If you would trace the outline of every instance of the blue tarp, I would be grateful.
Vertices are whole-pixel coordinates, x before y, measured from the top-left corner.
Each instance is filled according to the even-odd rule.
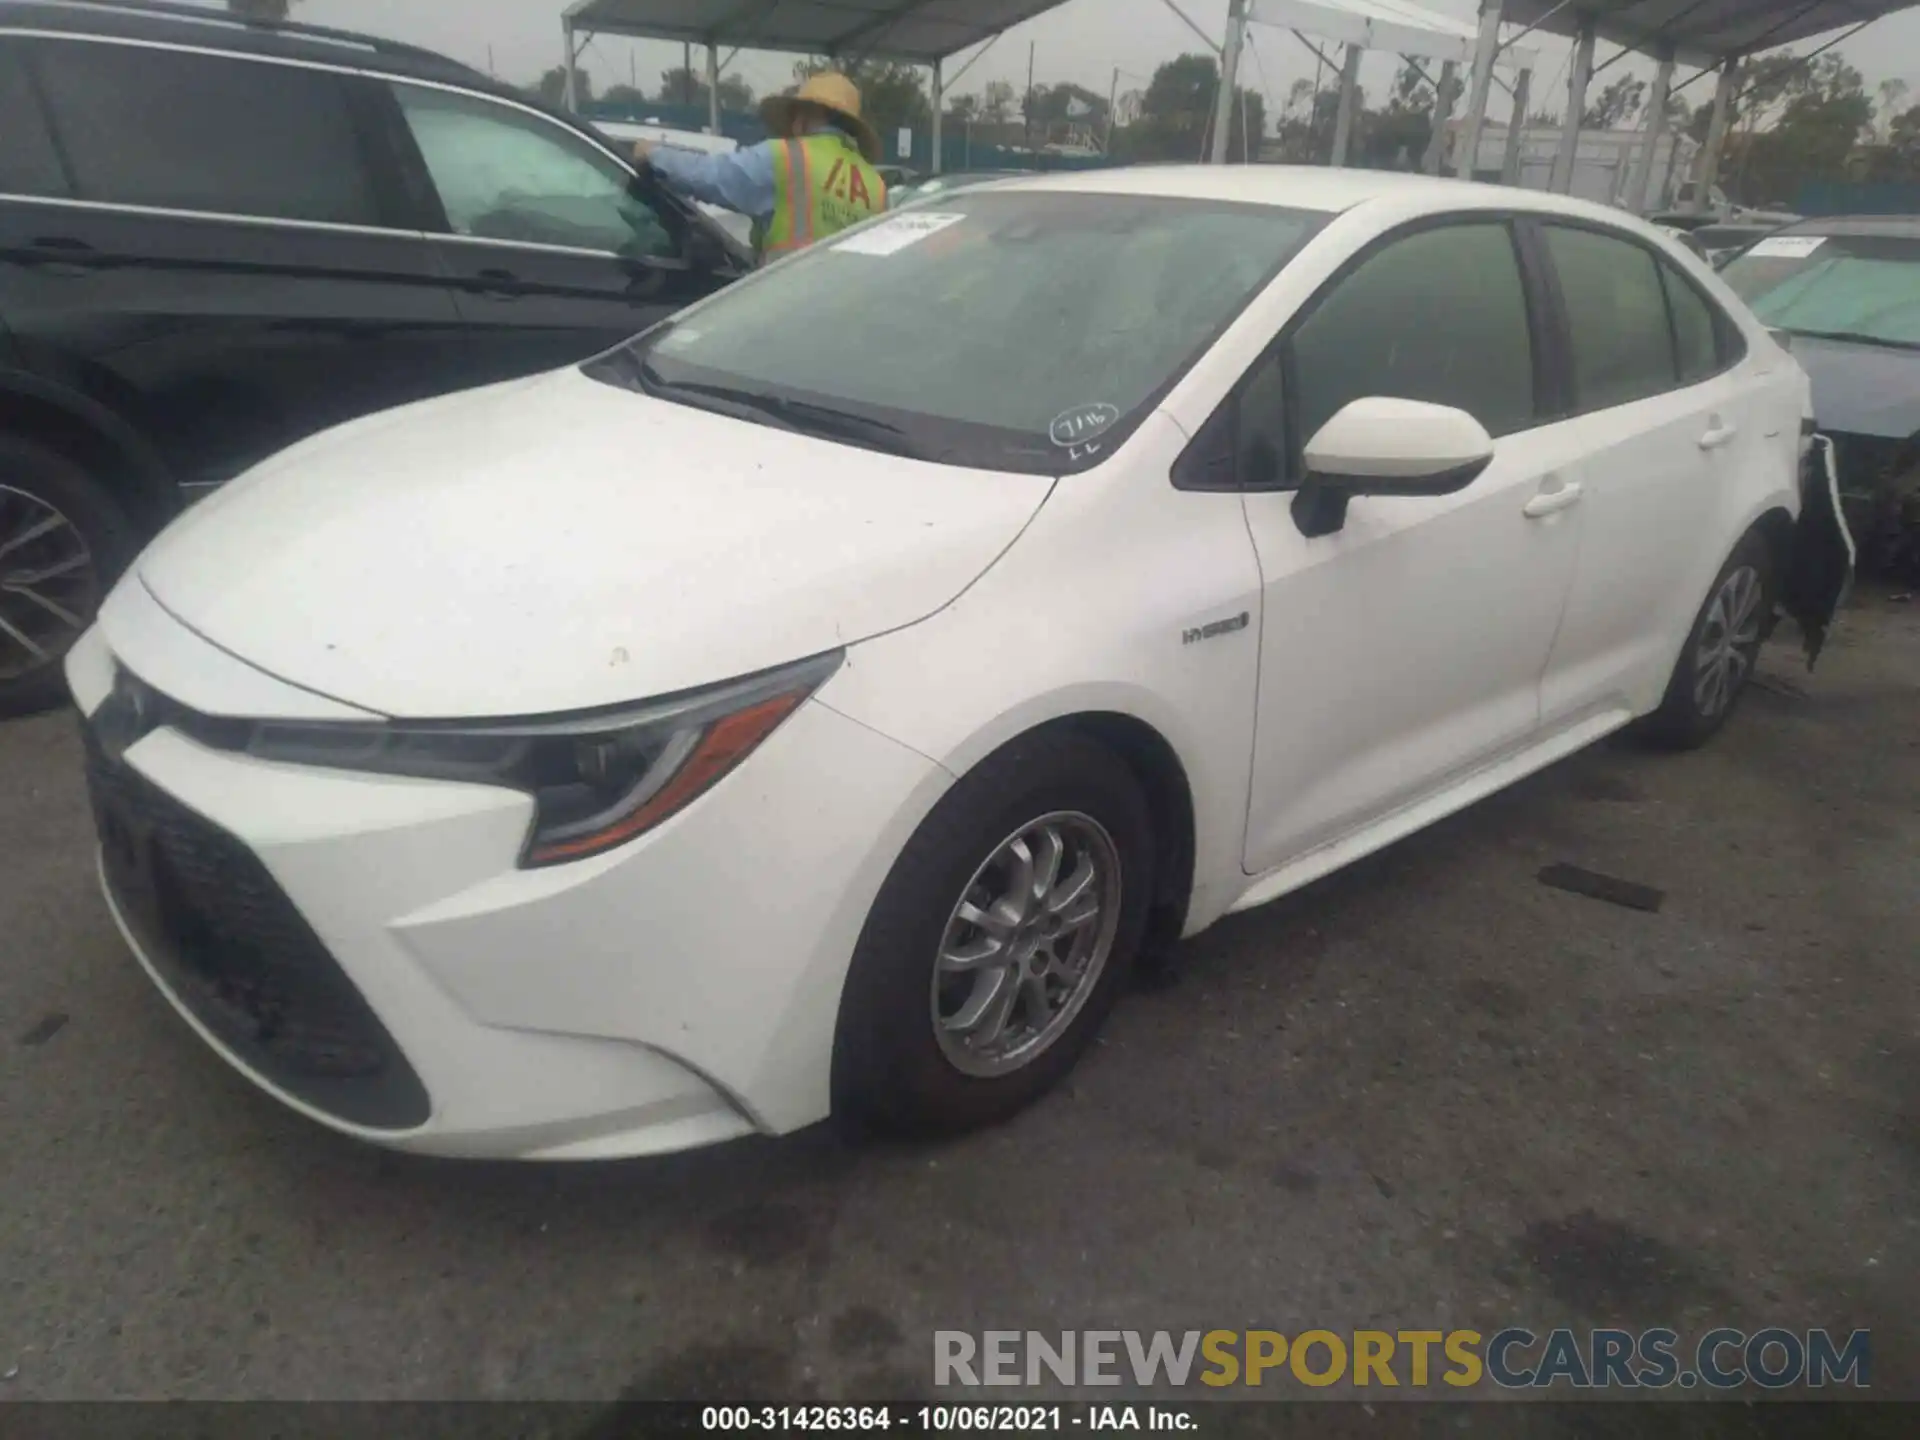
[[[1920,184],[1890,182],[1878,183],[1810,182],[1802,186],[1793,208],[1799,214],[1810,217],[1845,215],[1920,215]]]

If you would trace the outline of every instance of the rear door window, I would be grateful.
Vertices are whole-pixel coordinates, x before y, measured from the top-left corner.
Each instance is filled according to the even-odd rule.
[[[1653,252],[1637,243],[1596,231],[1549,224],[1544,227],[1546,242],[1564,298],[1568,322],[1576,407],[1584,413],[1620,405],[1676,388],[1680,378],[1666,298]]]
[[[63,196],[69,192],[66,179],[18,43],[0,39],[0,192],[32,196]]]
[[[33,59],[78,198],[112,203],[273,219],[378,225],[379,209],[343,78],[329,71],[151,47],[65,39],[35,42]]]

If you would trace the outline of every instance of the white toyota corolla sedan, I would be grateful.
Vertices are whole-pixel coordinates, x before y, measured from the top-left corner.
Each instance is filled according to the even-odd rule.
[[[106,897],[136,956],[188,1025],[249,1078],[310,1118],[368,1140],[433,1153],[551,1158],[632,1155],[793,1129],[836,1112],[897,1130],[951,1130],[1003,1118],[1060,1079],[1086,1047],[1139,956],[1303,885],[1634,721],[1669,745],[1698,744],[1724,723],[1808,555],[1801,480],[1808,384],[1791,357],[1697,258],[1620,212],[1541,194],[1371,173],[1250,167],[1138,169],[1010,181],[871,222],[755,276],[583,366],[406,407],[308,438],[184,515],[144,553],[66,663],[83,718]]]

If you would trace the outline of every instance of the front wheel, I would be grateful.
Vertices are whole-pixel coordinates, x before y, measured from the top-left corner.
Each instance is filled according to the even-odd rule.
[[[1637,733],[1650,744],[1667,749],[1691,749],[1703,744],[1722,728],[1751,677],[1774,609],[1775,585],[1773,553],[1762,535],[1751,531],[1740,543],[1717,576],[1680,655],[1660,708],[1640,722]]]
[[[1104,747],[1070,732],[1025,736],[997,752],[950,790],[915,833],[882,888],[857,945],[842,1001],[834,1059],[835,1112],[895,1133],[954,1133],[1005,1118],[1042,1094],[1070,1070],[1114,1002],[1143,940],[1153,871],[1153,838],[1147,805],[1126,765]]]
[[[92,620],[106,589],[124,565],[133,548],[132,527],[117,504],[93,478],[64,455],[28,440],[0,435],[0,716],[25,714],[57,704],[67,693],[59,661]]]

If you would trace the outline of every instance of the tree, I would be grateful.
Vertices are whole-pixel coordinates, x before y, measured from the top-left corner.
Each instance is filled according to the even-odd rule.
[[[1808,181],[1843,178],[1863,137],[1873,135],[1874,106],[1860,72],[1834,52],[1807,62],[1798,62],[1791,73],[1777,76],[1778,88],[1759,92],[1758,98],[1778,107],[1778,119],[1768,129],[1746,132],[1737,161],[1738,187],[1743,195],[1758,195],[1764,203],[1789,202]]]
[[[708,102],[708,86],[704,78],[695,70],[685,66],[676,66],[662,72],[659,99],[662,104],[705,106]]]
[[[624,83],[611,86],[599,98],[599,103],[605,106],[634,111],[642,109],[648,101],[643,89]]]
[[[972,122],[979,118],[981,107],[980,97],[969,93],[952,97],[947,104],[947,113],[954,120],[964,125]]]
[[[1211,129],[1220,83],[1219,65],[1211,55],[1189,52],[1159,66],[1142,100],[1140,118],[1120,139],[1116,148],[1131,159],[1192,161],[1203,158],[1202,145]],[[1265,105],[1260,94],[1238,87],[1232,108],[1227,151],[1228,160],[1236,162],[1253,153],[1265,131]]]
[[[557,107],[565,103],[565,67],[556,66],[544,72],[530,89],[539,98],[548,104]],[[590,74],[583,68],[576,68],[578,103],[584,106],[593,100],[593,88]]]
[[[863,115],[883,138],[899,129],[928,127],[931,120],[931,105],[918,67],[898,62],[869,60],[849,64],[822,57],[810,57],[795,63],[793,74],[797,83],[825,70],[839,70],[860,89]]]
[[[1900,106],[1910,92],[1910,85],[1905,79],[1891,78],[1880,83],[1877,92],[1877,112],[1885,117],[1886,127],[1881,137],[1884,143],[1891,143],[1893,126]]]
[[[1610,130],[1620,128],[1632,120],[1642,107],[1648,86],[1646,81],[1637,77],[1623,74],[1603,89],[1599,96],[1585,111],[1583,124],[1589,128]]]
[[[1010,118],[1016,92],[1010,83],[1003,81],[991,81],[984,87],[981,110],[984,119],[994,124],[1005,124]]]
[[[289,17],[291,0],[227,0],[228,10],[235,15],[250,19],[274,21],[286,21]]]

